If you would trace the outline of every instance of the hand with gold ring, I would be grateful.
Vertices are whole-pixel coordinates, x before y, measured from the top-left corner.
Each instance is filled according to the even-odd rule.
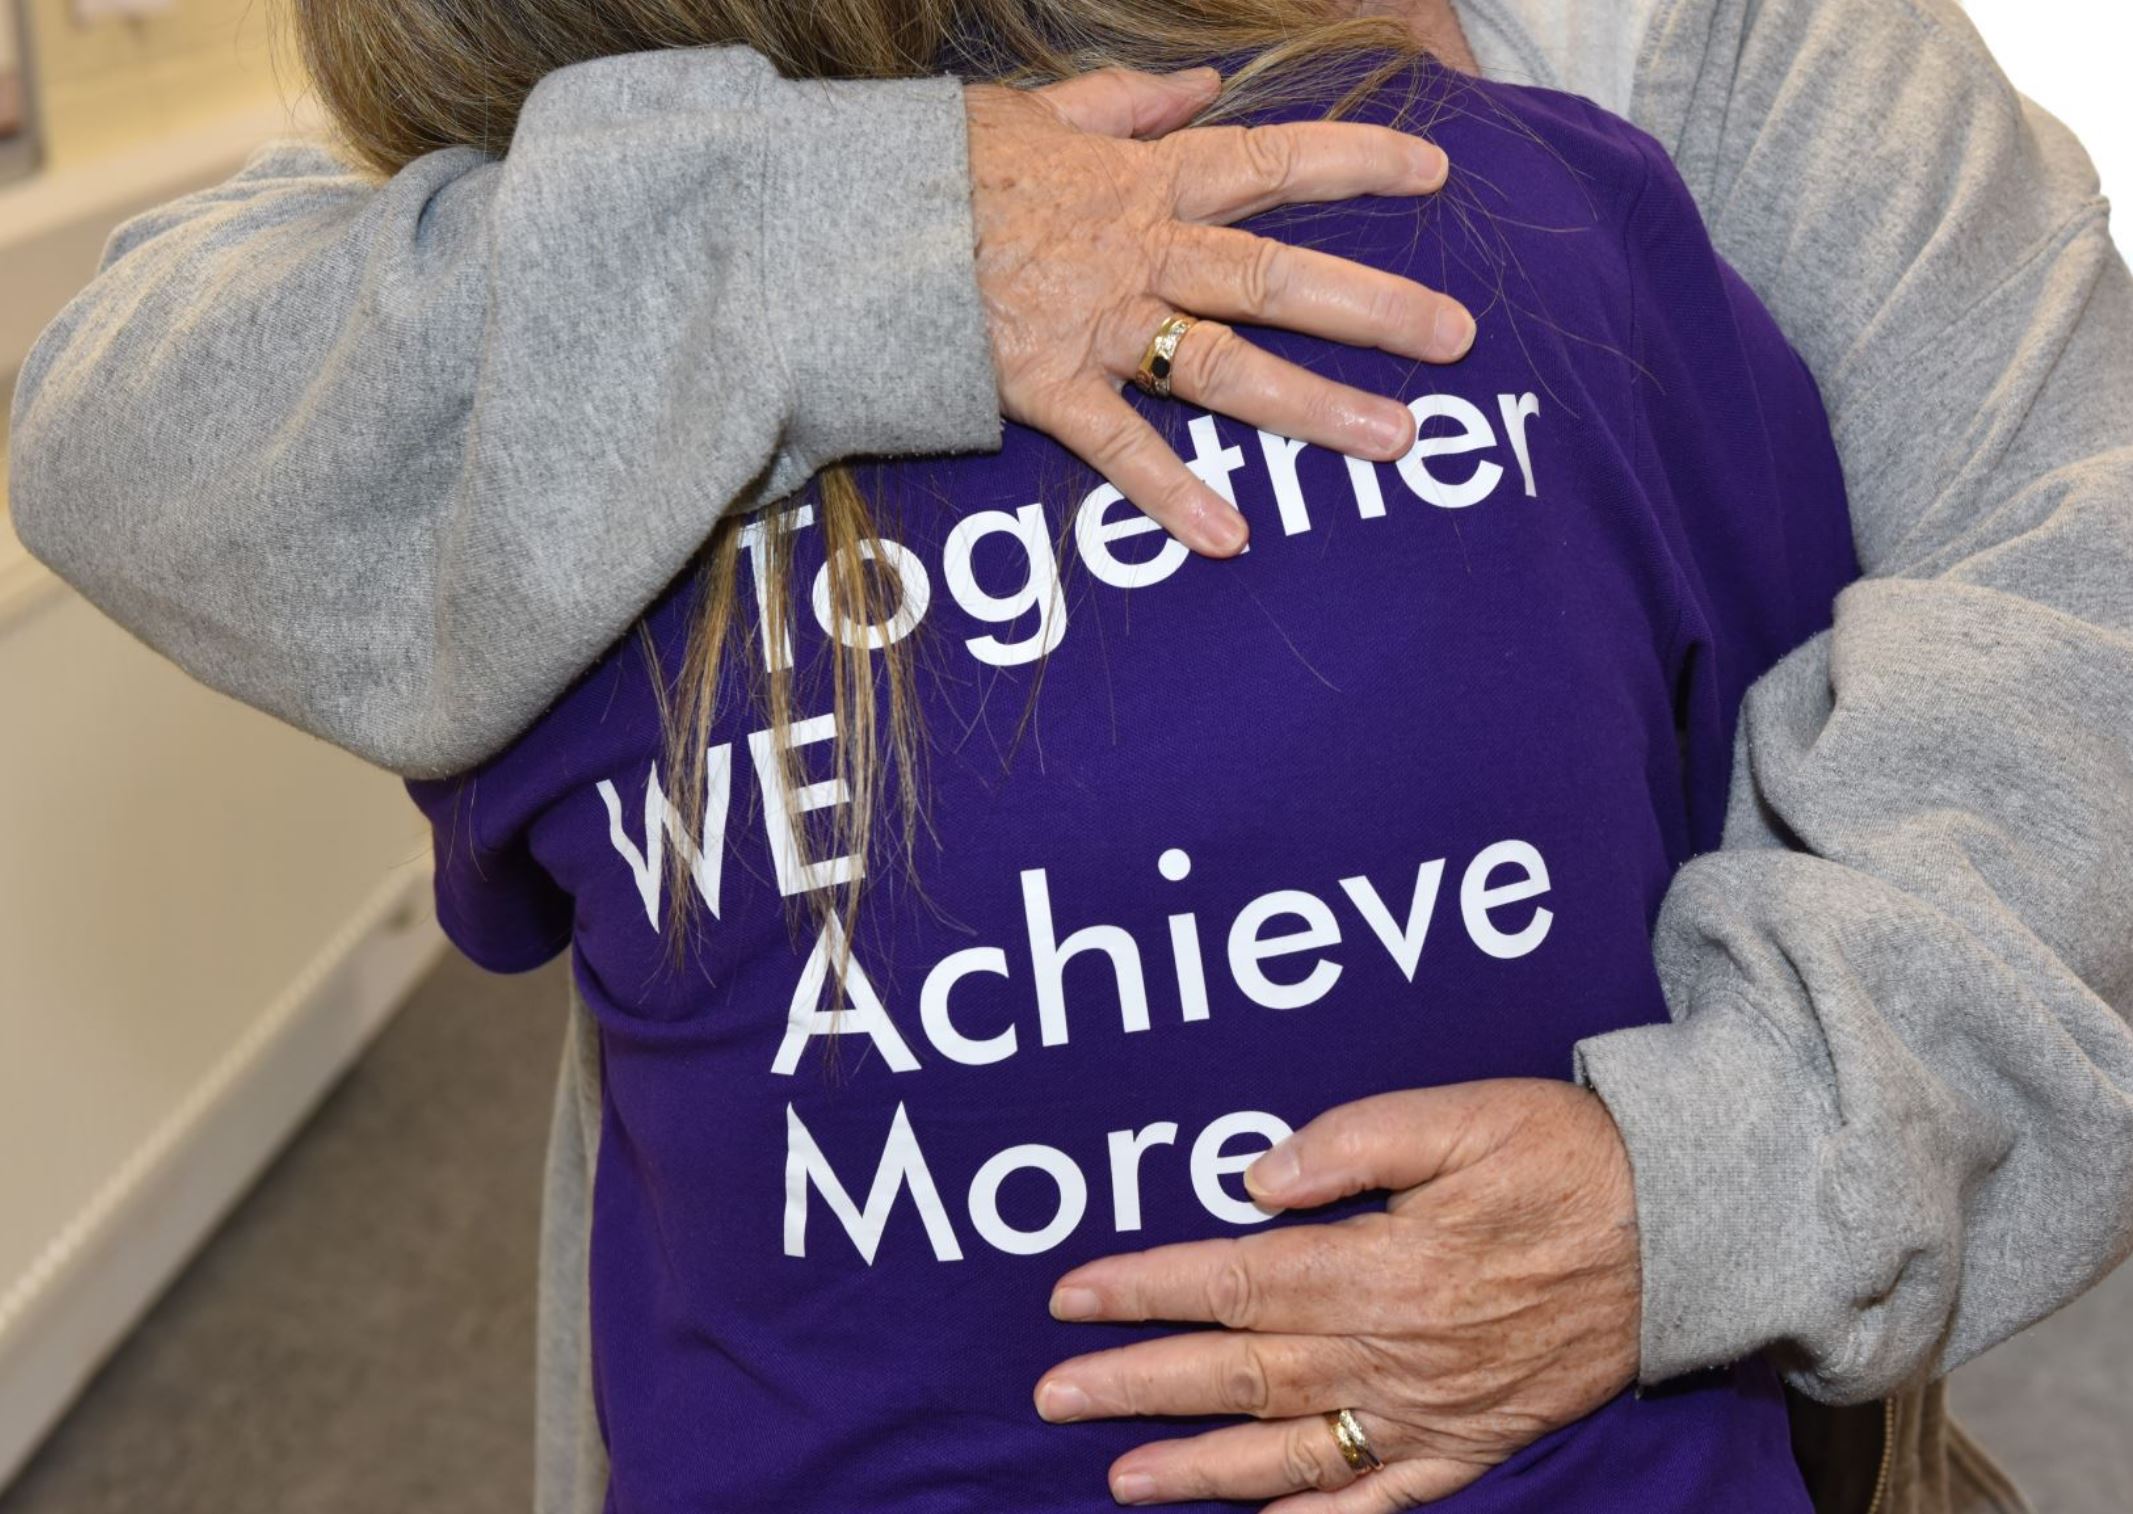
[[[1241,515],[1193,473],[1119,391],[1139,374],[1158,331],[1172,331],[1161,384],[1185,401],[1271,431],[1372,460],[1396,460],[1413,444],[1415,420],[1401,401],[1348,387],[1272,356],[1221,324],[1233,320],[1289,329],[1430,362],[1455,362],[1473,343],[1474,319],[1458,302],[1399,275],[1254,235],[1230,224],[1275,206],[1364,195],[1422,195],[1439,189],[1449,169],[1443,152],[1418,137],[1380,126],[1326,121],[1192,128],[1184,124],[1214,100],[1220,77],[1202,68],[1164,79],[1112,69],[1036,90],[974,85],[966,91],[979,294],[987,315],[1003,414],[1055,436],[1192,549],[1219,556],[1240,550],[1248,536]]]
[[[1051,1311],[1064,1320],[1207,1322],[1223,1327],[1160,1336],[1060,1362],[1036,1386],[1036,1408],[1049,1420],[1234,1413],[1250,1419],[1190,1437],[1149,1442],[1116,1459],[1108,1473],[1113,1498],[1134,1505],[1213,1499],[1266,1501],[1267,1514],[1391,1514],[1446,1496],[1541,1436],[1583,1417],[1625,1389],[1638,1373],[1641,1280],[1632,1178],[1621,1136],[1592,1092],[1552,1080],[1513,1079],[1379,1095],[1329,1110],[1257,1160],[1244,1181],[1264,1209],[1302,1208],[1384,1188],[1387,1208],[1329,1223],[1288,1225],[1090,1261],[1057,1280]]]
[[[1325,1416],[1343,1458],[1352,1471],[1361,1474],[1383,1470],[1384,1463],[1352,1409],[1329,1411]]]
[[[1174,369],[1176,353],[1185,333],[1198,323],[1195,317],[1179,314],[1167,318],[1158,328],[1132,377],[1137,386],[1157,398],[1169,398],[1172,394],[1171,376]]]

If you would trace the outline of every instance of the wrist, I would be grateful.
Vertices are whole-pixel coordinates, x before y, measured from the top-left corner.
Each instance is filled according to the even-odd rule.
[[[991,347],[976,287],[967,137],[960,84],[944,78],[912,81],[844,81],[779,86],[792,92],[770,110],[761,264],[768,287],[765,314],[792,396],[793,446],[812,468],[849,455],[984,450],[999,445],[1000,425]]]
[[[1603,1102],[1616,1126],[1628,1165],[1640,1275],[1640,1381],[1648,1384],[1737,1360],[1778,1342],[1814,1334],[1798,1282],[1827,1271],[1830,1237],[1819,1222],[1812,1157],[1818,1141],[1811,1114],[1787,1094],[1796,1081],[1790,1050],[1748,1005],[1731,1000],[1712,1003],[1682,1022],[1630,1028],[1579,1043],[1578,1078]]]

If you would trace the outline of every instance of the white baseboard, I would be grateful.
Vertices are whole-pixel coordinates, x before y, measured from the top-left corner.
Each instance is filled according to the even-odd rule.
[[[20,1278],[0,1282],[0,1489],[5,1487],[114,1348],[119,1344],[440,956],[444,944],[432,908],[427,862],[396,871],[161,1125],[111,1177]]]

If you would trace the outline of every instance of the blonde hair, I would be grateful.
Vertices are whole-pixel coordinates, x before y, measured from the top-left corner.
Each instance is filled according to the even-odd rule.
[[[1336,71],[1350,87],[1324,113],[1341,115],[1422,50],[1404,21],[1333,0],[295,0],[296,39],[311,77],[355,152],[387,174],[427,152],[462,145],[504,153],[527,95],[548,72],[599,57],[668,48],[737,44],[753,47],[787,77],[892,79],[954,72],[968,79],[1037,85],[1109,65],[1164,72],[1220,58],[1242,59],[1202,123],[1234,118],[1290,100],[1322,99]],[[823,924],[842,924],[835,980],[842,985],[866,861],[891,767],[897,770],[904,855],[912,858],[921,817],[923,743],[910,649],[902,639],[871,651],[867,634],[844,634],[831,654],[837,773],[850,797],[810,834],[788,815],[809,856],[855,858],[851,881],[814,899]],[[670,691],[647,632],[646,647],[667,733],[666,786],[689,836],[700,827],[708,742],[734,627],[742,518],[720,521],[698,557],[699,604],[676,687]],[[813,501],[826,559],[831,625],[856,630],[887,625],[897,611],[868,562],[880,537],[872,510],[848,467],[819,474]],[[782,625],[793,583],[791,532],[763,531],[765,622]],[[754,665],[755,694],[772,731],[793,725],[793,669]],[[693,890],[685,883],[686,848],[668,848],[671,946],[683,952]],[[789,795],[802,785],[794,752],[781,745]],[[882,658],[886,714],[876,696],[875,657]],[[1360,78],[1342,64],[1374,57]]]

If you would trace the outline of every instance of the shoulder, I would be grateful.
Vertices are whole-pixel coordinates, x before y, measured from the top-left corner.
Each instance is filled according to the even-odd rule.
[[[1587,190],[1595,219],[1618,223],[1628,220],[1648,196],[1691,203],[1670,158],[1658,140],[1628,119],[1582,95],[1550,87],[1464,77],[1445,94],[1442,112],[1431,128],[1433,134],[1465,148],[1470,158],[1489,164],[1517,164],[1526,168],[1525,189],[1552,176],[1568,175]]]
[[[1585,96],[1612,110],[1626,113],[1630,107],[1639,62],[1663,0],[1460,0],[1460,17],[1475,52],[1489,74],[1498,79],[1548,85]]]
[[[1629,294],[1631,281],[1665,274],[1670,263],[1709,264],[1717,257],[1694,199],[1664,147],[1649,132],[1582,96],[1556,89],[1464,76],[1425,60],[1408,75],[1387,82],[1359,112],[1360,117],[1418,132],[1446,149],[1453,178],[1437,201],[1423,206],[1424,225],[1455,257],[1467,251],[1494,265],[1508,258],[1568,274],[1598,297]]]
[[[1583,95],[1545,85],[1466,75],[1425,57],[1383,79],[1346,117],[1414,132],[1433,139],[1451,155],[1455,173],[1478,185],[1485,181],[1522,202],[1553,199],[1575,192],[1595,221],[1625,218],[1639,194],[1653,187],[1669,197],[1687,195],[1663,146],[1647,131]],[[1300,105],[1266,113],[1265,120],[1300,119],[1323,107],[1323,103]]]
[[[1714,269],[1722,262],[1696,198],[1664,145],[1647,130],[1582,96],[1545,88],[1476,80],[1467,117],[1476,117],[1486,105],[1489,127],[1501,136],[1526,138],[1510,147],[1485,142],[1469,127],[1445,147],[1457,164],[1461,148],[1484,169],[1516,159],[1527,166],[1495,187],[1492,201],[1503,216],[1552,179],[1574,184],[1570,198],[1619,249],[1631,282],[1664,281],[1689,271]]]

